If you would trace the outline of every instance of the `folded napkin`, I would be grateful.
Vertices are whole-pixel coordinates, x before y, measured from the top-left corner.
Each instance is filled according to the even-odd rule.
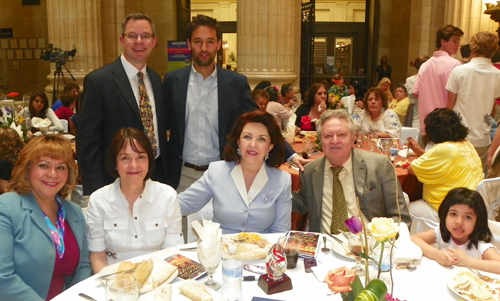
[[[17,127],[14,122],[12,124],[11,122],[10,128],[14,129],[19,135],[21,138],[21,139],[23,138],[23,134],[21,129],[21,125],[17,125]]]
[[[195,230],[202,241],[209,243],[222,240],[221,239],[222,231],[220,228],[220,224],[212,222],[211,220],[205,220],[203,217],[202,222],[203,222],[203,226],[196,220],[192,222],[192,225]]]
[[[421,248],[411,241],[410,233],[408,227],[405,223],[400,223],[399,237],[395,244],[393,259],[395,263],[405,263],[409,262],[413,260],[419,260],[422,256],[422,252]]]
[[[39,128],[44,127],[48,127],[51,125],[51,121],[47,118],[45,118],[43,119],[38,117],[34,117],[31,119],[31,123],[32,127]]]

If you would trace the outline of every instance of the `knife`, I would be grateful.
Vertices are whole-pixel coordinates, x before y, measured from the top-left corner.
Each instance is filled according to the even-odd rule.
[[[197,247],[196,246],[194,247],[181,248],[178,250],[183,251],[193,251],[197,250]]]
[[[83,293],[79,293],[78,296],[79,296],[90,301],[97,301],[97,300]]]
[[[323,233],[331,237],[337,242],[342,245],[344,244],[344,241],[343,241],[329,233]]]

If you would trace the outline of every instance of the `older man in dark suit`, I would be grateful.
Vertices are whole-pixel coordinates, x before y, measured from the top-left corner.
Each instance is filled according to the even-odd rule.
[[[123,49],[122,55],[112,63],[101,68],[87,75],[84,81],[84,91],[82,99],[82,107],[79,113],[79,127],[77,135],[77,154],[83,182],[83,194],[88,195],[107,184],[112,183],[114,179],[107,174],[106,170],[107,153],[113,137],[120,128],[131,127],[145,131],[156,150],[155,168],[151,178],[165,183],[164,171],[166,162],[160,158],[165,157],[166,149],[166,107],[161,88],[161,80],[159,75],[154,71],[146,66],[146,61],[157,43],[154,24],[148,16],[141,14],[131,14],[126,17],[122,24],[122,34],[119,39]]]
[[[383,155],[353,148],[355,137],[355,125],[352,119],[344,109],[330,110],[322,114],[317,131],[320,138],[325,156],[317,159],[305,166],[305,171],[300,175],[301,183],[301,190],[293,194],[293,211],[303,214],[309,212],[309,230],[316,232],[338,233],[338,230],[343,228],[343,221],[351,216],[361,216],[370,222],[373,217],[391,217],[398,222],[400,213],[402,222],[410,224],[411,220],[402,190],[391,162]],[[356,198],[359,198],[360,213],[356,202]]]

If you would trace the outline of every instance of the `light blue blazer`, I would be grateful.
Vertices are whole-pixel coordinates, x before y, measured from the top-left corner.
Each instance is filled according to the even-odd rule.
[[[55,260],[56,252],[51,235],[43,214],[33,195],[26,196],[11,192],[0,195],[0,301],[39,301],[46,298],[51,281]],[[87,278],[91,275],[85,220],[81,208],[77,205],[68,201],[62,201],[66,211],[66,218],[77,241],[80,251],[80,261],[74,275],[66,280],[66,288]]]
[[[290,230],[291,224],[291,175],[274,167],[264,166],[256,177],[249,192],[247,193],[242,175],[236,169],[236,162],[217,161],[211,163],[201,178],[178,196],[183,217],[184,216],[197,212],[202,208],[213,198],[213,221],[219,223],[223,233],[256,232],[262,233],[285,232]],[[245,200],[249,201],[248,205]]]

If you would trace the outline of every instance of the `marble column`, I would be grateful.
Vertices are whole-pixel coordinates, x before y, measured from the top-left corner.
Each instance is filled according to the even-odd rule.
[[[296,81],[300,72],[300,46],[301,0],[254,0],[250,1],[244,0],[237,0],[237,17],[238,23],[237,27],[238,41],[238,72],[247,76],[249,84],[252,88],[261,81],[268,80],[274,85],[279,86],[285,83],[292,83],[299,84]]]
[[[86,74],[102,66],[101,25],[101,0],[87,0],[83,1],[75,0],[47,0],[48,43],[52,44],[63,51],[69,51],[76,47],[77,52],[72,61],[68,61],[61,67],[66,83],[72,81],[69,71],[82,88],[83,86],[83,79]],[[50,72],[46,78],[51,82],[45,89],[48,94],[52,94],[54,81],[54,72],[56,69],[56,64],[51,62]],[[59,91],[63,91],[64,83],[62,76],[59,79]]]

